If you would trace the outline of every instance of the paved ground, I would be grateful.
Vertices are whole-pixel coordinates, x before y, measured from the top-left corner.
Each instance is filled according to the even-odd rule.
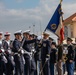
[[[67,71],[66,73],[63,75],[67,75]],[[74,75],[76,75],[76,72],[74,72]]]
[[[75,70],[74,75],[76,75],[76,71]],[[67,75],[67,71],[66,73],[63,75]],[[3,75],[5,75],[4,73]],[[57,73],[56,75],[58,75]]]

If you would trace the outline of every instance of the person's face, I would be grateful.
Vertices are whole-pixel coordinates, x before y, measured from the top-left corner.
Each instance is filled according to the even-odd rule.
[[[29,38],[29,34],[26,34],[26,37]]]
[[[15,38],[19,40],[23,39],[22,38],[21,35],[15,35]]]
[[[0,39],[2,39],[2,34],[0,34]]]
[[[55,44],[54,46],[52,43],[51,48],[55,48]]]
[[[21,41],[22,40],[22,36],[20,35],[18,35],[18,39]]]
[[[52,44],[53,40],[50,39],[49,40]]]
[[[48,38],[48,35],[43,35],[45,40],[46,39]]]
[[[15,38],[18,39],[18,35],[15,35]]]
[[[23,36],[27,38],[29,38],[29,34],[28,33],[24,33]]]
[[[60,45],[60,40],[58,40],[58,45]]]
[[[5,38],[6,40],[10,40],[10,35],[6,35]]]
[[[32,40],[34,38],[31,36],[29,36],[29,39]]]
[[[27,34],[23,33],[23,36],[26,37],[26,35]]]
[[[67,40],[67,44],[73,43],[72,42]]]

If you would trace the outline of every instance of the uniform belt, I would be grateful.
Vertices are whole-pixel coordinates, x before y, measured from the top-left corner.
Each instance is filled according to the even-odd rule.
[[[33,55],[32,54],[32,52],[29,52],[25,50],[24,53],[25,54]]]
[[[18,55],[20,53],[14,53],[14,55]]]
[[[16,55],[20,57],[20,54],[18,53],[13,54]]]

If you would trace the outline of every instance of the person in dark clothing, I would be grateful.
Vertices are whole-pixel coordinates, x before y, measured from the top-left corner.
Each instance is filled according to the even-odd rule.
[[[35,49],[36,45],[36,42],[32,42],[34,43],[30,43],[29,46],[32,53],[31,66],[31,75],[34,75],[36,71],[36,65],[34,56],[36,52],[36,47]],[[35,39],[31,33],[29,36],[29,40],[31,40]]]
[[[8,60],[6,58],[4,59],[5,56],[4,55],[3,43],[3,39],[2,35],[3,37],[3,32],[0,32],[0,75],[3,75],[4,72],[6,75],[6,66],[5,59]]]
[[[75,60],[74,58],[75,64],[75,71],[76,69],[76,43],[75,45],[75,50],[74,48],[75,52]]]
[[[26,53],[24,53],[24,58],[26,63],[25,64],[25,75],[31,75],[31,63],[32,57],[33,56],[29,55],[31,52],[30,45],[31,44],[36,42],[36,39],[34,39],[30,40],[29,37],[29,31],[26,31],[23,33],[24,37],[23,43],[24,41],[23,46],[23,48],[25,52],[26,50],[29,54]]]
[[[56,43],[54,42],[51,43],[51,47],[50,58],[50,73],[51,75],[55,75],[56,71],[55,67],[56,69],[57,58],[57,54]]]
[[[10,33],[6,32],[4,35],[5,38],[3,42],[3,47],[5,51],[6,55],[5,55],[8,62],[6,64],[7,71],[6,75],[13,75],[14,66],[13,63],[11,53],[12,53],[11,46]]]
[[[34,56],[35,58],[36,67],[36,71],[35,75],[39,75],[40,69],[41,57],[41,51],[42,45],[41,40],[42,36],[38,36],[37,38],[36,47],[36,52]]]
[[[67,58],[66,64],[68,75],[74,75],[74,64],[75,52],[73,48],[72,39],[68,37],[67,39],[68,49],[67,47],[68,52],[66,56]]]
[[[0,75],[6,74],[6,67],[5,63],[2,58],[2,51],[0,49]]]
[[[45,32],[43,34],[42,44],[41,55],[41,59],[43,72],[44,75],[49,75],[49,60],[48,62],[50,55],[50,49],[51,51],[50,43],[49,38],[48,40],[49,34]]]
[[[22,63],[21,58],[21,49],[20,51],[21,44],[20,39],[21,41],[21,31],[18,31],[14,33],[15,37],[15,38],[13,42],[13,47],[12,51],[14,52],[14,56],[15,68],[15,75],[22,75],[23,72],[21,66],[21,61]]]
[[[50,43],[51,43],[55,40],[53,38],[49,37]]]
[[[60,42],[60,38],[58,38],[58,47],[57,45],[58,53],[58,58],[57,62],[58,60],[57,65],[58,75],[63,75],[63,66],[62,61],[63,51],[63,47],[61,43]]]

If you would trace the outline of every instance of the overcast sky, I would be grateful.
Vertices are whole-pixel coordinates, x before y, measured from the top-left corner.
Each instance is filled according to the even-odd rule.
[[[5,33],[7,31],[13,33],[18,30],[23,30],[23,31],[30,28],[31,32],[33,32],[33,26],[35,23],[35,26],[34,33],[39,34],[40,30],[40,26],[42,31],[43,31],[47,25],[53,14],[55,10],[58,5],[60,0],[0,0],[0,31],[3,31]],[[76,0],[63,0],[62,6],[63,8],[64,15],[64,19],[73,14],[76,13]]]

